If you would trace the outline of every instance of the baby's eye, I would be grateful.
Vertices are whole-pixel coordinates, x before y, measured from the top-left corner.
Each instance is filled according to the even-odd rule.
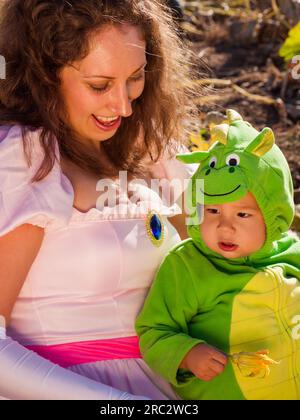
[[[248,218],[252,216],[251,214],[244,212],[239,212],[238,215],[239,217],[244,218]]]
[[[219,210],[215,208],[207,208],[206,211],[207,212],[211,214],[219,214]]]
[[[238,166],[240,163],[240,157],[236,154],[231,154],[227,156],[226,160],[226,164],[229,166]]]

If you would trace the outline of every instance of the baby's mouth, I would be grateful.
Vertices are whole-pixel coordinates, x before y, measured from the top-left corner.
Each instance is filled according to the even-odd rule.
[[[220,249],[226,252],[231,252],[235,251],[238,247],[238,245],[230,242],[219,242],[218,245]]]

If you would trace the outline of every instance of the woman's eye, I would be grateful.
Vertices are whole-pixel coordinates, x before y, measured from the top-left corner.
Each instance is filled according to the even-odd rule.
[[[104,85],[106,86],[98,87],[94,86],[90,86],[90,87],[94,92],[98,93],[102,93],[106,91],[109,87],[109,85]],[[135,77],[133,77],[128,81],[137,82],[144,79],[144,73],[140,75]]]
[[[239,217],[243,218],[247,218],[251,217],[251,214],[243,212],[239,212],[238,215]]]
[[[135,81],[133,82],[138,81],[144,79],[145,73],[143,73],[139,75],[131,78],[130,80]]]
[[[102,87],[98,87],[90,86],[92,90],[98,93],[103,92],[108,88],[108,86]]]

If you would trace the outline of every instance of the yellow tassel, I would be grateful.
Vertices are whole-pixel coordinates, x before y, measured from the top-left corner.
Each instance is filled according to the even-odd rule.
[[[262,350],[255,352],[242,352],[233,354],[229,356],[232,362],[237,365],[242,375],[246,377],[264,378],[270,375],[270,370],[269,365],[277,365],[280,363],[272,359],[268,356],[269,352],[268,350]]]

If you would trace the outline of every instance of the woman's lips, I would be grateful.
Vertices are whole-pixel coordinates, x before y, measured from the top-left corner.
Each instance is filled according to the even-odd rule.
[[[110,125],[111,124],[105,124],[105,125],[98,120],[93,114],[92,116],[96,126],[103,131],[111,131],[116,129],[119,128],[119,127],[121,123],[121,117],[118,118],[114,123]]]
[[[238,247],[238,245],[232,243],[226,242],[219,242],[218,245],[220,249],[226,252],[231,252],[235,251]]]

